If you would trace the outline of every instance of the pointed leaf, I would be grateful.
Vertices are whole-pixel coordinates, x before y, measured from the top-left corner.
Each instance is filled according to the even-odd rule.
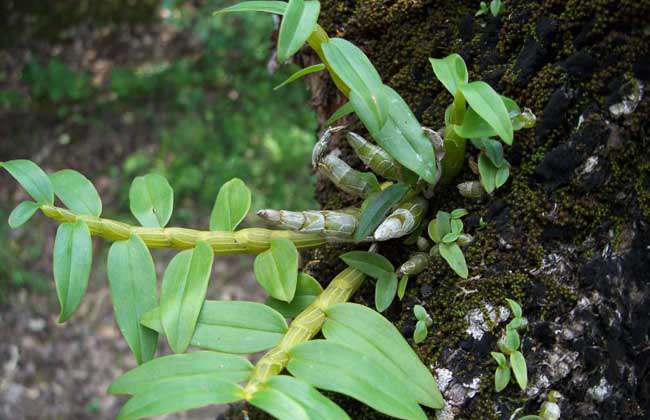
[[[251,12],[249,11],[264,12],[282,15],[284,14],[288,3],[284,1],[245,1],[235,5],[216,11],[214,15],[237,12]]]
[[[427,336],[428,332],[427,325],[426,327],[426,322],[419,320],[418,322],[417,320],[415,331],[414,329],[413,339],[416,344],[418,344],[425,340]]]
[[[480,80],[460,86],[459,88],[472,109],[495,130],[501,139],[508,144],[512,144],[513,136],[513,129],[508,112],[501,98],[490,85]]]
[[[319,282],[309,275],[303,272],[299,272],[297,280],[296,291],[293,300],[289,303],[272,298],[267,299],[266,304],[279,312],[286,318],[293,318],[296,316],[306,308],[321,294],[323,290]]]
[[[495,188],[499,188],[505,184],[510,175],[510,168],[508,164],[505,164],[505,165],[497,169],[495,176]]]
[[[520,351],[516,351],[510,354],[510,364],[516,380],[521,389],[521,390],[525,390],[527,386],[528,379],[526,362],[525,359]]]
[[[65,322],[79,307],[87,286],[92,264],[92,244],[90,231],[83,221],[79,220],[73,223],[64,223],[59,226],[55,240],[53,255],[53,269],[57,292],[61,308],[58,322]]]
[[[440,243],[439,248],[440,254],[454,271],[461,277],[466,279],[468,276],[468,270],[464,256],[459,246],[455,243]]]
[[[335,111],[328,119],[325,124],[327,125],[331,125],[331,124],[349,114],[354,112],[354,107],[353,109],[351,102],[347,102],[344,104]]]
[[[173,190],[166,178],[158,174],[149,174],[144,176],[136,177],[133,182],[129,191],[130,209],[133,214],[143,227],[165,227],[171,216],[173,209]]]
[[[306,41],[315,28],[320,10],[320,3],[317,1],[289,0],[280,27],[277,48],[277,57],[279,62],[282,63],[299,50]]]
[[[409,187],[403,184],[394,184],[389,187],[381,191],[370,196],[364,203],[357,227],[353,238],[357,241],[363,240],[375,230],[384,219],[391,208],[401,200],[408,191]]]
[[[398,284],[398,288],[397,293],[399,299],[402,300],[404,296],[408,283],[409,277],[408,275],[403,275]]]
[[[498,169],[494,166],[488,157],[482,153],[481,153],[478,160],[478,164],[480,179],[482,185],[486,192],[491,193],[496,189],[496,178]]]
[[[388,274],[394,273],[395,269],[390,261],[378,253],[362,251],[351,251],[339,257],[349,266],[356,269],[369,276],[375,279],[378,279]]]
[[[38,204],[53,204],[54,200],[54,194],[50,179],[47,175],[40,167],[30,160],[19,159],[0,163],[0,167],[4,167]]]
[[[307,383],[286,375],[272,376],[266,384],[266,388],[255,393],[250,401],[251,404],[263,410],[281,420],[295,420],[299,419],[312,420],[345,420],[350,418],[340,407],[320,393]]]
[[[233,231],[245,217],[249,210],[251,205],[251,192],[244,182],[237,178],[233,178],[222,186],[219,192],[210,217],[210,230],[215,231]]]
[[[9,216],[8,223],[11,228],[15,229],[20,227],[32,218],[33,215],[39,210],[40,206],[36,203],[32,201],[23,201],[13,210]]]
[[[458,91],[459,86],[468,82],[468,72],[463,58],[459,55],[455,53],[441,59],[430,58],[429,60],[436,76],[450,93],[455,97]]]
[[[494,379],[495,387],[496,391],[499,392],[506,388],[510,381],[511,376],[511,372],[510,367],[506,365],[507,366],[499,366],[495,371],[495,375]]]
[[[396,294],[398,281],[396,273],[387,273],[378,278],[375,289],[375,304],[377,311],[382,312],[390,306],[394,299]]]
[[[159,387],[171,383],[178,383],[182,381],[203,376],[212,377],[229,382],[235,383],[245,381],[250,375],[253,368],[252,364],[243,357],[207,351],[200,351],[192,353],[172,355],[156,358],[125,373],[116,379],[107,390],[112,394],[137,394],[155,390]]]
[[[508,366],[506,358],[504,354],[497,352],[491,352],[491,355],[496,362],[497,362],[498,366],[506,367]]]
[[[108,255],[108,276],[111,298],[113,305],[115,318],[121,332],[135,356],[138,364],[145,362],[153,358],[156,349],[158,333],[140,325],[139,320],[142,315],[157,306],[157,295],[156,274],[153,260],[148,249],[140,237],[132,235],[128,240],[116,242],[111,246]]]
[[[289,357],[288,370],[296,377],[322,389],[341,393],[356,399],[385,414],[402,419],[426,419],[427,417],[407,389],[391,370],[367,357],[362,351],[334,342],[322,340],[313,340],[294,347],[289,351]]]
[[[354,348],[378,364],[390,371],[397,389],[404,387],[408,390],[408,394],[419,402],[433,408],[442,408],[444,403],[435,381],[428,369],[420,360],[401,334],[390,321],[371,309],[362,305],[347,303],[334,305],[326,310],[327,319],[323,327],[323,334],[329,340],[338,342]]]
[[[239,385],[219,379],[217,375],[213,376],[204,376],[178,382],[174,381],[160,385],[156,389],[136,394],[124,405],[118,414],[117,419],[121,420],[155,416],[192,409],[214,404],[225,404],[241,400],[243,396],[243,390]]]
[[[364,102],[364,108],[371,114],[376,126],[383,127],[387,119],[389,111],[389,105],[380,76],[368,58],[358,47],[346,40],[339,38],[333,38],[322,45],[324,55],[332,71],[340,78],[351,91],[356,93],[357,101]]]
[[[436,163],[432,144],[424,132],[419,122],[415,117],[409,107],[399,94],[388,86],[384,86],[383,89],[388,101],[388,117],[384,125],[380,125],[378,121],[367,119],[368,114],[362,112],[357,114],[378,144],[396,160],[404,166],[416,173],[430,184],[436,184]],[[381,126],[381,130],[376,130],[376,126]]]
[[[182,353],[186,351],[191,341],[202,306],[204,302],[213,262],[213,250],[205,241],[198,241],[194,249],[183,251],[174,257],[167,268],[163,277],[161,293],[161,321],[170,346],[175,353]]]
[[[273,309],[260,303],[243,301],[212,301],[206,300],[203,304],[195,329],[190,342],[192,346],[215,351],[240,354],[253,353],[271,348],[278,344],[288,328],[284,317]],[[160,318],[160,308],[156,308],[144,314],[140,320],[141,324],[162,334],[163,330]]]
[[[276,238],[271,241],[270,249],[258,255],[254,261],[254,273],[259,284],[274,298],[286,302],[291,302],[294,298],[297,282],[298,256],[298,252],[293,242],[285,238]]]
[[[288,78],[280,84],[273,88],[276,90],[298,79],[307,75],[321,71],[327,67],[323,63],[319,63],[299,70],[294,73]]]
[[[521,318],[522,316],[522,310],[521,306],[517,302],[512,299],[506,298],[506,300],[508,303],[511,309],[514,318]]]
[[[65,206],[74,212],[79,214],[100,217],[102,210],[102,205],[100,197],[91,181],[86,178],[83,174],[73,170],[62,170],[50,175],[50,179],[56,196],[62,201]]]

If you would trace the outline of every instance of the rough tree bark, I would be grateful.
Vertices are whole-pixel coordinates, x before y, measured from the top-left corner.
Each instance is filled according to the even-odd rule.
[[[428,339],[416,348],[423,361],[434,370],[450,408],[439,415],[445,418],[507,419],[520,407],[519,415],[536,413],[551,388],[561,393],[562,418],[648,418],[650,406],[650,164],[647,139],[650,102],[643,90],[650,76],[649,0],[597,0],[505,1],[501,15],[474,17],[479,1],[322,1],[321,23],[331,36],[343,36],[362,48],[377,67],[385,82],[402,94],[424,125],[440,128],[449,96],[435,79],[427,58],[459,52],[468,64],[471,80],[483,80],[539,116],[535,129],[516,132],[514,145],[505,151],[512,165],[511,180],[490,199],[480,203],[461,198],[453,184],[439,189],[430,204],[430,213],[462,207],[470,211],[465,224],[477,239],[466,252],[471,278],[463,282],[444,264],[432,262],[427,271],[411,280],[404,300],[394,302],[386,314],[410,339],[414,327],[413,304],[423,304],[435,321]],[[519,300],[531,325],[523,335],[522,349],[528,363],[529,387],[523,394],[513,384],[497,395],[493,382],[495,365],[489,353],[497,349],[496,342],[505,325],[498,318],[507,296]],[[343,100],[325,75],[310,79],[315,108],[322,123]],[[324,282],[344,267],[337,256],[347,248],[329,246],[311,253],[307,269]],[[324,208],[337,208],[355,201],[321,179],[315,193]],[[380,252],[399,264],[414,250],[397,241],[380,244]],[[353,418],[385,418],[360,404],[339,396],[335,398]],[[331,148],[339,148],[350,165],[362,167],[343,140],[335,139]],[[365,284],[355,300],[372,306],[372,283]],[[475,178],[466,164],[458,182]],[[307,51],[302,58],[306,63],[316,60]],[[478,230],[480,218],[489,223],[486,229]],[[262,413],[251,411],[252,418],[264,418]],[[362,127],[349,118],[354,130]]]

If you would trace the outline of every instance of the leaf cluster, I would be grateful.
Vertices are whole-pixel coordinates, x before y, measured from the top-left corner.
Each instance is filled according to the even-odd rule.
[[[436,245],[430,251],[432,255],[439,254],[447,263],[452,268],[456,274],[463,278],[468,278],[468,272],[467,264],[461,249],[461,245],[467,244],[471,240],[470,236],[463,233],[463,223],[461,219],[469,213],[464,209],[455,209],[450,213],[442,211],[438,211],[435,219],[431,220],[428,226],[428,231],[429,237],[433,240]]]
[[[498,341],[498,345],[501,352],[492,352],[491,354],[498,366],[495,372],[495,388],[497,392],[502,391],[511,380],[511,370],[521,390],[525,390],[527,385],[528,379],[527,368],[525,359],[520,350],[520,338],[518,330],[527,327],[527,320],[522,316],[522,310],[519,304],[515,301],[510,299],[506,299],[511,309],[514,318],[509,322],[503,335]]]

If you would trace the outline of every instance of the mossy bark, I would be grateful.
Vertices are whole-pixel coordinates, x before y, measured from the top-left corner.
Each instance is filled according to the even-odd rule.
[[[432,261],[426,271],[410,281],[404,300],[395,302],[385,314],[410,338],[414,327],[413,305],[422,304],[435,321],[428,338],[415,348],[427,366],[435,368],[450,410],[457,418],[507,418],[520,407],[519,415],[536,413],[551,388],[561,392],[562,418],[647,418],[650,408],[650,310],[650,155],[647,142],[650,102],[642,92],[650,77],[650,39],[648,27],[650,0],[504,1],[500,15],[474,17],[479,1],[323,1],[320,22],[331,37],[342,36],[360,46],[375,64],[385,82],[402,94],[424,125],[440,128],[450,97],[434,76],[427,59],[459,52],[467,62],[471,80],[483,80],[539,116],[536,129],[517,131],[513,147],[506,147],[506,157],[512,165],[510,181],[484,203],[461,198],[453,184],[439,189],[430,203],[429,213],[462,207],[470,210],[464,226],[477,240],[465,251],[471,279],[462,281],[441,261]],[[523,334],[522,349],[528,363],[529,387],[524,393],[513,383],[497,395],[492,380],[496,365],[489,354],[505,326],[499,315],[507,297],[519,300],[531,325]],[[318,116],[322,123],[344,100],[324,74],[309,79]],[[329,245],[312,253],[308,268],[318,279],[330,279],[344,266],[337,257],[345,250]],[[316,194],[324,208],[336,208],[356,202],[323,179],[318,182]],[[399,266],[414,250],[399,241],[381,243],[379,251]],[[384,417],[352,400],[336,396],[337,400],[354,419]],[[343,140],[335,137],[332,144],[353,167],[363,167]],[[365,284],[354,299],[372,306],[372,283]],[[457,182],[476,179],[466,164]],[[347,120],[355,130],[364,131],[352,117]],[[309,64],[317,59],[307,52],[302,59]],[[481,217],[488,227],[479,229]],[[477,154],[468,147],[467,157]]]

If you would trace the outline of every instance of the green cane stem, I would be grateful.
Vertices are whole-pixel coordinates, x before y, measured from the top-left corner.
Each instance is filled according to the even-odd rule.
[[[244,399],[250,399],[255,392],[263,387],[265,382],[272,376],[277,375],[286,367],[289,358],[288,353],[293,347],[314,337],[321,329],[326,318],[325,311],[333,305],[346,302],[362,284],[365,278],[364,274],[354,268],[347,268],[336,276],[318,298],[294,319],[286,333],[277,346],[270,350],[258,361],[253,370],[252,375],[244,390]]]
[[[186,249],[193,248],[198,241],[206,241],[214,251],[215,255],[242,254],[255,254],[269,249],[272,238],[286,238],[292,241],[298,249],[315,248],[327,242],[326,237],[319,233],[302,233],[280,230],[272,230],[260,228],[245,228],[234,232],[218,231],[201,231],[192,229],[172,227],[168,228],[150,228],[133,226],[119,221],[91,216],[79,215],[65,209],[49,205],[42,205],[41,210],[44,215],[59,222],[74,222],[78,220],[84,221],[88,226],[91,234],[101,237],[110,241],[126,240],[133,234],[139,236],[149,248],[167,248]]]

